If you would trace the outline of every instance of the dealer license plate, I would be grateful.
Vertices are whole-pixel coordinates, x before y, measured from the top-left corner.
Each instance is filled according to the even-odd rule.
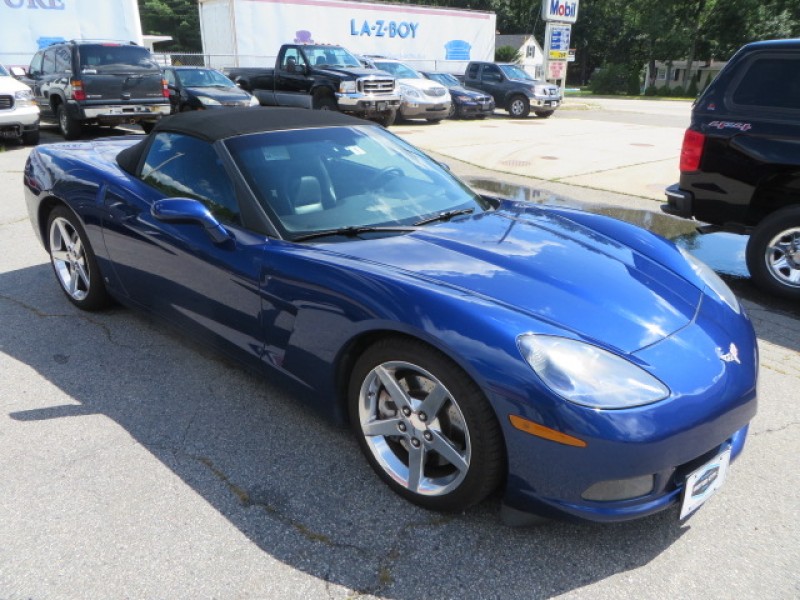
[[[731,450],[729,445],[724,451],[702,466],[691,473],[687,479],[684,490],[680,516],[681,520],[690,515],[711,497],[725,482],[730,461]]]

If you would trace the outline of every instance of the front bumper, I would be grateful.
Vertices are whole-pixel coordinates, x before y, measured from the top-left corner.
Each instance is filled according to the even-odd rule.
[[[34,131],[39,128],[40,114],[40,110],[38,106],[15,106],[13,109],[0,111],[0,132],[5,135],[1,137],[17,137],[21,136],[23,132]]]
[[[487,103],[471,102],[463,102],[461,103],[455,102],[456,110],[456,116],[461,117],[471,117],[488,116],[493,114],[495,109],[495,103],[492,101]]]
[[[693,208],[694,198],[692,193],[680,188],[680,184],[676,183],[666,188],[665,193],[667,197],[667,203],[660,206],[663,213],[685,218],[691,218],[693,215]]]
[[[530,105],[533,110],[548,111],[555,110],[560,107],[562,100],[560,97],[546,96],[534,95],[530,100]]]
[[[374,115],[383,113],[389,110],[398,110],[400,106],[400,97],[394,94],[388,94],[374,95],[359,93],[336,93],[337,103],[341,111],[363,115]]]
[[[450,111],[451,101],[434,100],[415,98],[405,98],[404,96],[400,108],[400,115],[404,118],[419,118],[434,119],[447,117]]]
[[[510,509],[549,517],[606,522],[624,521],[644,517],[677,505],[681,500],[687,476],[729,444],[734,458],[742,451],[750,422],[756,413],[758,357],[755,335],[747,317],[723,307],[705,295],[694,322],[666,339],[634,353],[633,358],[671,389],[670,398],[648,405],[620,410],[595,410],[562,402],[557,414],[533,398],[527,408],[518,401],[506,410],[587,442],[585,448],[568,446],[524,433],[503,422],[508,449],[509,471],[504,503]],[[602,484],[616,484],[650,478],[651,488],[628,495],[622,494],[602,500],[590,499],[589,491]]]

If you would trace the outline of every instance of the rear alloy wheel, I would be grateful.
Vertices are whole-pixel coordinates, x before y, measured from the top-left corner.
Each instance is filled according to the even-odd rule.
[[[99,273],[95,256],[89,244],[88,239],[78,219],[70,210],[62,205],[52,210],[48,219],[48,246],[52,265],[58,282],[70,301],[79,308],[89,311],[99,310],[109,305],[110,301]]]
[[[521,95],[515,95],[509,101],[507,110],[510,115],[515,118],[526,118],[530,113],[530,104],[528,99]]]
[[[503,472],[504,456],[501,432],[494,413],[480,389],[461,369],[444,356],[421,342],[403,339],[387,339],[375,344],[360,357],[353,370],[349,391],[350,415],[360,446],[374,470],[394,491],[417,505],[434,510],[460,511],[482,500],[498,486]]]
[[[777,211],[766,218],[756,227],[748,242],[746,252],[747,264],[753,281],[764,290],[789,299],[800,300],[800,206],[792,206]]]
[[[59,128],[61,133],[66,140],[74,140],[80,138],[82,131],[82,125],[80,121],[73,118],[69,115],[65,105],[63,103],[58,105],[57,114]]]

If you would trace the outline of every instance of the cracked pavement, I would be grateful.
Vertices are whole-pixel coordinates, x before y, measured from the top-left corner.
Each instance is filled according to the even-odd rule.
[[[499,499],[493,498],[464,514],[440,515],[414,507],[390,492],[372,473],[349,432],[331,426],[282,389],[244,371],[143,316],[121,308],[89,315],[76,310],[63,296],[27,219],[20,180],[27,149],[11,146],[0,152],[0,399],[0,593],[1,599],[54,598],[361,598],[432,599],[741,597],[792,598],[800,597],[800,509],[797,452],[800,440],[800,311],[764,297],[743,282],[736,283],[759,335],[761,354],[760,406],[743,456],[734,463],[724,488],[684,524],[673,510],[638,522],[610,526],[558,523],[524,529],[507,529],[499,523]],[[572,196],[578,202],[598,195],[590,190],[485,171],[442,154],[459,175],[510,180]],[[654,202],[613,193],[599,197],[606,204],[658,210]],[[414,144],[425,135],[425,125],[407,129]],[[502,128],[507,121],[491,119],[488,123]]]

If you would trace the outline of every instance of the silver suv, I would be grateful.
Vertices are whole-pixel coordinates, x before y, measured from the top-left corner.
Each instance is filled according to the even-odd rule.
[[[21,139],[25,145],[36,145],[39,140],[39,128],[40,110],[29,87],[13,78],[9,72],[4,66],[0,65],[0,139]]]

